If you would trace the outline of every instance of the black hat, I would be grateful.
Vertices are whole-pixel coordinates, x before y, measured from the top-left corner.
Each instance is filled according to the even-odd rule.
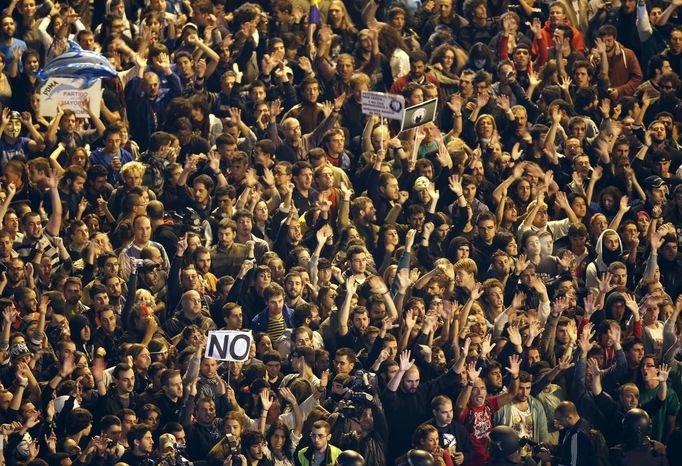
[[[665,181],[659,176],[655,175],[652,175],[645,178],[643,184],[646,189],[650,189],[659,188],[665,185]]]

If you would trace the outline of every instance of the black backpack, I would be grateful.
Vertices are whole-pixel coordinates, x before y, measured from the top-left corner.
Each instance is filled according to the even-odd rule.
[[[603,435],[599,430],[593,427],[591,427],[584,431],[590,442],[594,456],[594,460],[592,464],[595,466],[609,466],[609,448]]]

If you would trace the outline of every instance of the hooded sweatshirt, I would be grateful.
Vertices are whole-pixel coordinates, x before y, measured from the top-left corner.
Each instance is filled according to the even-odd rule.
[[[622,252],[622,242],[620,237],[614,229],[606,229],[599,237],[597,241],[595,250],[597,254],[597,258],[587,266],[586,271],[585,284],[589,291],[596,291],[598,285],[597,280],[600,276],[602,274],[606,272],[611,263],[620,259]],[[604,250],[603,245],[603,237],[609,232],[614,233],[618,239],[618,249],[615,251]]]

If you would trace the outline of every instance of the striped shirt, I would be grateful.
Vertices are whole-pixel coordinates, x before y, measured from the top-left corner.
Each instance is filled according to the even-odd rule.
[[[43,252],[43,257],[48,257],[53,270],[57,267],[60,261],[59,256],[59,252],[57,248],[53,243],[53,237],[44,229],[41,237],[37,240],[25,237],[23,241],[14,245],[14,249],[22,260],[32,259],[35,254],[36,247],[39,245]]]
[[[286,325],[283,314],[278,319],[268,318],[268,323],[267,332],[271,340],[274,341],[280,338],[284,333],[286,329]]]

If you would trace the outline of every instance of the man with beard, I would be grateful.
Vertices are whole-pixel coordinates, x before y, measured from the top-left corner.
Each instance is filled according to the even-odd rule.
[[[379,160],[372,168],[370,172],[368,184],[368,196],[374,200],[375,214],[377,218],[387,219],[396,217],[396,211],[392,211],[395,207],[400,213],[401,202],[401,193],[398,180],[392,173],[381,173],[381,161]],[[406,198],[402,197],[403,203]]]
[[[320,94],[319,85],[317,79],[310,77],[304,79],[300,86],[300,94],[302,101],[290,109],[283,117],[283,121],[289,118],[293,118],[299,121],[302,134],[310,133],[322,122],[325,117],[322,104],[317,102]]]
[[[353,199],[350,208],[350,216],[352,221],[370,253],[376,249],[378,237],[379,226],[375,223],[377,220],[377,212],[372,200],[369,197],[361,196]],[[350,251],[349,249],[347,257],[350,261],[351,258]],[[390,223],[388,219],[384,219],[385,223]],[[366,262],[366,258],[362,259]]]
[[[519,387],[516,395],[511,402],[505,405],[496,413],[494,417],[496,425],[505,425],[510,427],[522,438],[530,439],[536,442],[545,442],[549,441],[547,418],[542,403],[531,394],[532,380],[532,376],[526,372],[519,373]]]
[[[420,379],[420,370],[410,358],[411,352],[407,350],[400,354],[399,370],[387,385],[387,389],[382,400],[389,424],[392,428],[389,444],[388,464],[404,453],[410,444],[410,438],[416,427],[428,418],[430,402],[435,396],[454,390],[456,385],[459,381],[459,377],[454,368],[439,377],[422,383]],[[469,352],[466,348],[464,353]]]
[[[189,388],[189,395],[185,403],[185,410],[195,415],[194,422],[190,422],[192,418],[187,418],[183,417],[183,426],[187,435],[188,454],[191,460],[205,459],[207,454],[211,449],[222,437],[222,431],[223,419],[216,417],[216,406],[215,401],[209,398],[201,398],[195,401],[197,393],[196,384],[191,384]],[[228,424],[229,420],[224,423]]]
[[[295,309],[302,305],[307,304],[302,296],[303,290],[303,279],[300,273],[296,272],[291,272],[285,276],[284,285],[286,293],[286,304],[290,309]]]
[[[118,361],[118,356],[117,352],[120,338],[123,333],[118,324],[118,316],[114,310],[113,306],[107,305],[103,306],[97,315],[100,325],[95,331],[93,339],[96,350],[103,348],[106,353],[105,358],[108,364],[114,364]]]
[[[130,365],[123,363],[116,365],[112,373],[112,377],[115,383],[110,385],[108,389],[104,378],[104,362],[96,360],[93,365],[92,372],[99,395],[97,403],[94,409],[97,418],[105,415],[118,413],[121,409],[126,408],[135,410],[142,405],[138,395],[134,392],[135,376],[134,370]]]
[[[612,88],[609,89],[609,96],[614,100],[624,96],[632,96],[643,80],[643,74],[637,57],[632,50],[622,46],[616,39],[618,34],[616,28],[612,25],[608,24],[602,26],[599,30],[598,37],[602,39],[606,48],[606,53],[609,63],[609,78]]]
[[[192,254],[192,261],[200,277],[204,283],[205,292],[206,292],[212,296],[214,296],[217,290],[217,285],[218,279],[214,274],[210,272],[212,262],[211,259],[211,254],[209,249],[199,245]]]
[[[212,265],[211,271],[218,277],[229,275],[235,277],[238,273],[242,264],[248,257],[249,250],[245,245],[235,242],[237,227],[234,221],[225,218],[220,221],[218,225],[218,241],[215,247],[211,253]]]
[[[420,49],[409,54],[410,64],[410,72],[407,74],[398,78],[393,84],[390,90],[390,93],[397,94],[401,94],[409,82],[410,83],[415,82],[418,84],[423,85],[429,82],[434,84],[440,90],[440,82],[432,75],[425,72],[428,61],[428,56]]]
[[[18,70],[22,72],[23,68],[21,61],[21,56],[28,48],[26,43],[22,40],[15,38],[16,26],[15,20],[10,15],[3,15],[0,19],[0,52],[2,52],[6,58],[6,68],[11,69],[10,67],[16,65]],[[14,64],[14,60],[18,60],[18,63]]]
[[[78,277],[68,277],[65,281],[62,289],[66,303],[65,310],[65,315],[69,316],[69,317],[88,312],[88,307],[81,302],[83,288],[81,279]]]
[[[432,16],[433,6],[429,8],[430,2],[426,2],[424,5],[424,12],[430,17],[423,26],[422,31],[422,37],[428,37],[433,33],[437,26],[446,26],[453,32],[458,31],[468,23],[466,19],[456,13],[454,6],[454,0],[439,0],[435,2],[438,14]]]
[[[4,167],[8,161],[16,157],[20,157],[26,160],[30,158],[29,155],[37,152],[45,147],[43,137],[37,130],[33,124],[30,114],[25,113],[22,117],[17,111],[11,111],[9,107],[5,107],[2,112],[2,118],[0,122],[0,131],[2,134],[0,141],[0,167]],[[20,136],[23,122],[32,138]]]

